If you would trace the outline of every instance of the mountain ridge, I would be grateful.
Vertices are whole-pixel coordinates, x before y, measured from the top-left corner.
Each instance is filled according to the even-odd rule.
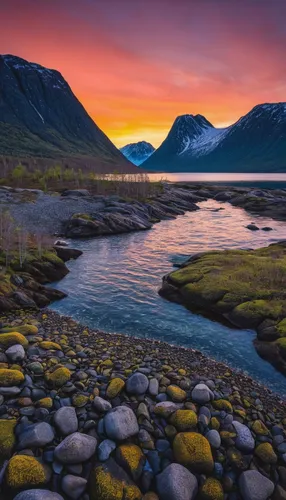
[[[120,150],[124,155],[127,159],[136,165],[141,165],[155,150],[155,149],[151,143],[144,141],[140,141],[136,143],[131,143],[126,145],[121,148],[120,149]]]
[[[42,158],[60,160],[73,159],[77,162],[90,163],[101,166],[104,171],[122,170],[131,171],[135,169],[95,123],[89,115],[59,71],[50,69],[35,63],[31,63],[17,56],[7,54],[0,57],[0,155],[9,157],[30,158]]]
[[[176,118],[166,138],[154,153],[142,165],[146,170],[184,172],[286,172],[286,102],[266,103],[257,105],[248,113],[228,127],[219,129],[215,127],[201,115],[182,115]],[[195,118],[199,116],[199,121]]]

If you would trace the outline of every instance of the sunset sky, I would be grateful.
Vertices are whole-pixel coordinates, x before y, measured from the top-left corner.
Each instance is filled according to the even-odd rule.
[[[10,53],[60,71],[94,120],[118,147],[139,140],[146,140],[157,146],[162,142],[176,117],[181,113],[204,114],[215,126],[224,126],[235,121],[257,104],[263,102],[286,101],[286,0],[1,0],[0,54]]]

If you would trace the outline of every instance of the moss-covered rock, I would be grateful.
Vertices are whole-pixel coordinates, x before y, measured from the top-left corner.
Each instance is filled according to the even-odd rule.
[[[186,399],[187,395],[185,391],[179,387],[175,385],[169,385],[167,388],[167,393],[172,400],[172,401],[177,402],[179,403],[184,401]]]
[[[25,336],[20,333],[14,331],[14,332],[0,334],[0,346],[6,349],[12,346],[17,344],[21,344],[23,347],[27,347],[29,343]]]
[[[17,386],[17,385],[21,384],[24,380],[25,379],[23,373],[18,370],[6,369],[0,369],[0,386],[5,387]]]
[[[37,335],[38,333],[38,328],[34,325],[27,324],[23,325],[15,327],[4,327],[2,328],[0,333],[1,335],[1,332],[6,333],[8,333],[16,331],[19,333],[21,333],[23,335]]]
[[[212,472],[214,465],[210,444],[205,437],[198,433],[190,432],[186,432],[177,434],[173,442],[173,448],[175,459],[177,462],[191,469],[192,471],[200,473],[209,474]]]
[[[267,442],[258,445],[255,449],[255,454],[263,463],[267,464],[272,465],[276,464],[277,460],[277,456],[275,453],[271,444]]]
[[[88,402],[90,400],[89,397],[83,394],[74,394],[72,398],[72,402],[73,406],[80,408],[85,406]]]
[[[39,347],[46,350],[62,350],[62,348],[58,343],[50,341],[42,341],[41,343],[40,341]]]
[[[24,455],[14,455],[10,460],[7,467],[5,476],[6,480],[7,486],[14,489],[26,488],[36,486],[44,485],[49,481],[49,477],[48,470],[37,460],[33,457]]]
[[[48,383],[49,383],[56,388],[60,388],[61,387],[69,381],[71,377],[71,373],[69,369],[65,367],[60,367],[58,368],[52,372],[46,372],[45,377]]]
[[[142,494],[138,487],[133,483],[123,469],[110,458],[108,461],[95,467],[91,474],[89,491],[91,500],[142,500]]]
[[[264,423],[260,420],[255,420],[252,426],[252,431],[256,433],[255,434],[263,436],[267,436],[269,433],[268,429],[267,428]]]
[[[123,444],[116,449],[116,460],[126,471],[130,475],[134,481],[137,481],[141,475],[146,458],[139,447],[133,444]]]
[[[212,403],[215,409],[232,413],[233,411],[233,409],[231,404],[229,401],[222,399],[218,400],[214,400]]]
[[[112,399],[116,397],[123,389],[125,385],[125,382],[120,378],[115,378],[111,380],[107,388],[106,394],[109,399]]]
[[[195,428],[197,424],[197,417],[196,413],[192,410],[184,409],[179,409],[172,414],[170,418],[170,423],[179,431],[187,431]]]
[[[223,488],[220,482],[216,479],[211,477],[206,479],[199,492],[201,500],[222,500],[224,499],[224,495]]]
[[[53,407],[53,402],[52,398],[48,397],[46,397],[37,401],[37,406],[40,406],[38,407],[49,409]]]
[[[17,421],[14,419],[8,420],[0,420],[0,464],[6,459],[10,458],[15,444],[15,436],[14,431]]]

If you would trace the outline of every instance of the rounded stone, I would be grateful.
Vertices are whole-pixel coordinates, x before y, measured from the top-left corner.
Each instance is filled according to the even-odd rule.
[[[157,475],[156,480],[157,489],[160,499],[169,500],[193,500],[197,494],[198,488],[198,483],[196,477],[187,469],[179,464],[173,463],[166,467],[163,472]]]
[[[213,429],[213,430],[208,431],[205,437],[213,448],[218,449],[221,445],[221,439],[219,434],[218,431]]]
[[[66,436],[75,432],[78,430],[78,421],[75,408],[73,407],[62,407],[55,412],[54,418],[54,422],[57,428],[62,435]]]
[[[274,484],[267,478],[256,470],[249,470],[242,473],[239,478],[239,487],[243,500],[267,500],[272,494],[274,490]]]
[[[149,385],[149,381],[147,377],[143,373],[137,372],[130,376],[126,382],[126,390],[129,394],[140,395],[144,394],[147,390]]]
[[[68,474],[63,477],[63,479],[61,485],[64,492],[68,497],[74,500],[78,500],[83,494],[86,488],[87,482],[85,478]]]
[[[98,459],[101,461],[107,461],[111,453],[115,450],[116,446],[116,443],[113,441],[109,439],[104,439],[99,445],[97,449]]]
[[[208,474],[212,472],[214,467],[214,463],[209,442],[205,437],[198,433],[192,432],[183,432],[176,435],[174,439],[173,446],[174,455],[177,462],[191,469],[192,471],[204,474]]]
[[[112,408],[111,404],[106,400],[98,396],[96,396],[93,401],[93,406],[96,411],[100,413],[104,413],[106,412]]]
[[[245,453],[250,453],[254,450],[255,444],[255,442],[250,430],[247,426],[237,421],[233,421],[232,425],[235,429],[237,433],[237,436],[235,442],[236,447],[241,451]]]
[[[192,391],[191,396],[192,400],[197,403],[202,404],[202,405],[209,402],[209,401],[213,399],[213,394],[212,392],[207,385],[203,384],[197,384]]]
[[[32,490],[27,490],[17,494],[14,498],[14,500],[64,500],[62,496],[60,494],[43,489],[30,489]]]
[[[56,447],[54,451],[54,455],[55,459],[61,463],[66,464],[77,464],[86,461],[92,457],[96,451],[97,441],[94,437],[84,434],[77,432],[69,435]]]
[[[50,443],[54,440],[54,431],[50,424],[45,422],[41,422],[29,426],[20,434],[19,438],[18,449],[35,448],[42,447]]]
[[[10,361],[15,362],[22,361],[25,357],[25,351],[22,345],[21,344],[17,344],[8,348],[5,352]]]
[[[114,408],[107,413],[104,418],[104,424],[106,433],[108,438],[121,441],[127,439],[132,436],[138,434],[139,430],[138,422],[134,413],[129,407],[125,406],[119,406]]]

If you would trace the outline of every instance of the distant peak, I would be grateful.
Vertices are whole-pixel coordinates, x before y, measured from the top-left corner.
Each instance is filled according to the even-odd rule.
[[[213,126],[203,115],[199,114],[195,115],[191,114],[187,114],[183,115],[179,115],[175,120],[174,125],[184,124],[184,123],[188,125],[192,123],[204,128],[207,127],[213,127]]]

